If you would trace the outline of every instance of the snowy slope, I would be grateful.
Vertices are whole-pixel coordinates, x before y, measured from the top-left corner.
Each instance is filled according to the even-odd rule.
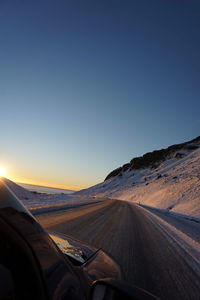
[[[49,211],[64,209],[89,203],[94,202],[94,198],[87,197],[83,197],[80,195],[73,196],[73,194],[65,194],[61,193],[55,194],[49,194],[33,192],[29,191],[15,183],[5,178],[1,178],[12,191],[23,203],[28,209],[34,213],[39,213]]]
[[[166,152],[167,154],[165,158],[157,162],[155,168],[155,161],[153,167],[149,166],[145,168],[136,168],[132,167],[125,171],[121,168],[120,172],[116,175],[112,171],[110,174],[114,174],[115,176],[109,177],[104,182],[85,190],[78,192],[78,194],[99,197],[106,197],[132,201],[138,203],[147,205],[162,209],[166,209],[177,213],[184,214],[196,217],[200,217],[200,137],[190,142],[186,143],[181,147],[175,147],[174,151]]]

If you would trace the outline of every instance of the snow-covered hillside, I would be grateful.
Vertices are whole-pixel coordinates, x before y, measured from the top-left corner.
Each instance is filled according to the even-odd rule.
[[[172,146],[164,150],[156,151],[147,154],[140,158],[134,159],[128,164],[115,170],[109,174],[104,182],[85,190],[78,192],[78,194],[99,197],[106,197],[132,201],[138,203],[162,209],[166,209],[177,213],[191,215],[189,216],[200,217],[200,136],[190,142],[178,145]],[[148,167],[145,167],[144,161],[147,162]],[[154,161],[150,162],[149,157],[154,159]],[[134,169],[134,162],[136,162],[136,166]],[[138,166],[138,163],[143,166]]]
[[[94,198],[78,196],[79,195],[73,196],[73,194],[65,194],[61,193],[55,194],[40,193],[28,191],[28,190],[22,187],[8,179],[4,178],[0,178],[7,186],[23,203],[28,209],[34,213],[38,213],[63,209],[69,208],[82,205],[88,204],[95,201]]]

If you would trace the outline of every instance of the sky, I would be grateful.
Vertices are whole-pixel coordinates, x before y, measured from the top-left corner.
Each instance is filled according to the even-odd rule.
[[[192,139],[199,135],[200,119],[200,2],[196,0],[105,0],[0,0],[0,122],[1,136],[0,167],[5,169],[7,178],[17,181],[63,188],[78,189],[85,188],[103,181],[110,171],[130,161],[133,157],[142,155],[147,152]]]

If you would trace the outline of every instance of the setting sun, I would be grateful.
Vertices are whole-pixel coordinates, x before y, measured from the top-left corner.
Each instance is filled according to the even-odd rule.
[[[0,177],[4,177],[6,173],[6,172],[5,168],[1,167],[0,168]]]

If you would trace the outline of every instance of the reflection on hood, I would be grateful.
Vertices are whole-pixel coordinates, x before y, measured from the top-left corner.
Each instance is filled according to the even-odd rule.
[[[62,237],[56,234],[52,233],[49,233],[50,236],[62,252],[67,255],[73,258],[81,263],[83,263],[85,262],[84,255],[83,251],[81,249],[70,244],[66,238],[62,238]]]

